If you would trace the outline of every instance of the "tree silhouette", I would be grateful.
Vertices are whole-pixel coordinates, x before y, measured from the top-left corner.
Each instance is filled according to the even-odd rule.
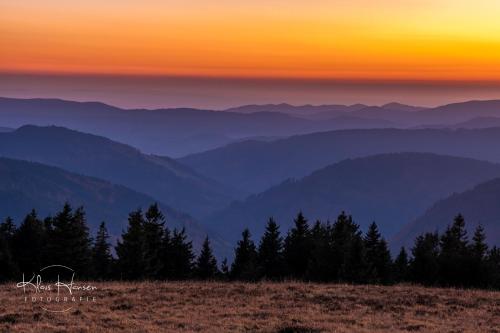
[[[309,227],[307,221],[300,211],[294,221],[294,227],[289,231],[285,240],[284,249],[284,256],[286,268],[289,275],[294,278],[300,279],[305,277],[307,271],[312,248],[312,244],[311,240]]]
[[[192,248],[192,242],[187,240],[185,229],[184,228],[180,231],[175,229],[171,238],[171,256],[170,260],[172,269],[171,270],[170,278],[175,279],[184,279],[188,278],[192,275],[193,267],[193,262],[194,256]]]
[[[143,224],[144,232],[144,276],[151,279],[159,278],[162,270],[162,247],[164,235],[164,229],[165,219],[157,204],[155,203],[149,207],[145,214],[145,219]]]
[[[38,219],[36,211],[32,210],[25,218],[19,227],[12,237],[12,244],[13,254],[20,272],[25,274],[25,276],[30,276],[34,273],[39,271],[44,265],[44,258],[46,255],[45,251],[46,251],[45,245],[51,245],[46,243],[46,237],[47,237],[43,223]]]
[[[440,277],[442,285],[443,284],[458,286],[457,285],[465,286],[470,272],[468,253],[468,246],[467,233],[465,227],[465,222],[463,216],[459,214],[455,218],[452,226],[447,228],[445,232],[441,237],[440,244],[441,251],[439,257]]]
[[[276,280],[280,278],[283,274],[283,240],[280,233],[279,227],[273,218],[269,218],[264,234],[259,244],[258,252],[259,272],[259,276],[263,277],[267,279]]]
[[[213,254],[210,246],[210,242],[208,236],[204,240],[201,251],[196,263],[196,276],[201,279],[214,279],[219,273],[216,259]]]
[[[402,247],[399,253],[394,262],[394,271],[393,269],[394,276],[394,280],[397,282],[403,282],[408,280],[409,268],[409,264],[408,255],[404,247]]]
[[[257,279],[257,253],[256,248],[254,243],[251,239],[251,235],[248,229],[245,229],[242,234],[242,239],[239,241],[235,250],[235,258],[233,263],[231,267],[231,277],[234,279],[247,280],[251,281]]]
[[[439,265],[438,261],[439,253],[439,235],[436,233],[427,233],[417,237],[413,248],[412,249],[412,254],[413,258],[410,263],[410,268],[411,280],[415,282],[430,285],[434,284],[438,281]]]
[[[97,232],[93,248],[92,249],[92,255],[93,269],[94,277],[98,279],[107,279],[111,276],[112,262],[111,247],[108,241],[109,237],[105,222],[101,222],[101,223]]]
[[[126,232],[122,234],[122,240],[117,242],[116,251],[118,258],[118,263],[122,278],[132,280],[144,277],[144,234],[143,229],[144,221],[141,208],[135,211],[130,213],[128,219],[128,227]]]
[[[364,239],[364,246],[366,251],[367,269],[367,276],[368,282],[388,284],[391,280],[391,269],[392,263],[390,253],[388,249],[386,241],[382,237],[375,222],[372,222]]]

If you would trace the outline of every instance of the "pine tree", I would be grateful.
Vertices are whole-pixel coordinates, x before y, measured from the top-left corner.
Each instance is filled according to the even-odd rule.
[[[143,229],[144,220],[141,208],[135,211],[130,213],[128,219],[128,227],[126,232],[122,234],[122,240],[117,242],[116,251],[118,258],[118,265],[121,272],[121,278],[129,280],[139,279],[144,277],[144,227]]]
[[[391,269],[392,263],[390,253],[387,247],[387,243],[382,237],[375,222],[372,222],[364,239],[364,246],[366,251],[367,269],[367,276],[368,282],[375,283],[381,283],[386,284],[391,281]]]
[[[439,257],[440,280],[443,285],[460,286],[466,286],[469,282],[470,269],[469,262],[470,262],[468,248],[467,233],[465,227],[465,222],[463,216],[459,214],[455,217],[454,222],[450,228],[449,226],[441,237],[440,244],[441,251]]]
[[[407,281],[408,277],[409,264],[408,255],[404,247],[402,247],[399,253],[394,262],[394,280],[397,282],[402,282]]]
[[[306,275],[311,255],[312,245],[309,227],[307,221],[300,211],[294,221],[294,227],[289,231],[284,243],[284,256],[286,268],[291,277],[299,279],[303,279]]]
[[[233,263],[231,267],[231,277],[234,279],[243,280],[247,280],[252,281],[256,279],[258,274],[257,269],[257,253],[255,245],[251,238],[249,230],[245,229],[242,234],[242,239],[239,241],[235,250],[235,258]]]
[[[191,277],[193,269],[193,262],[194,256],[192,248],[192,242],[187,240],[187,239],[184,227],[181,231],[175,229],[171,238],[171,273],[170,278],[178,280],[182,279],[186,279]]]
[[[470,256],[469,257],[470,265],[469,263],[470,284],[473,286],[479,287],[487,285],[487,279],[488,277],[485,258],[488,252],[488,246],[486,243],[486,237],[484,232],[484,228],[480,225],[478,225],[475,230],[469,249]]]
[[[354,222],[351,216],[347,216],[343,211],[332,226],[331,235],[332,248],[331,253],[332,267],[332,278],[335,280],[360,283],[365,281],[367,268],[364,244],[361,232],[358,225]]]
[[[410,272],[412,281],[427,285],[432,285],[438,282],[439,265],[438,261],[439,253],[439,235],[436,233],[427,233],[417,237],[413,248],[412,249],[412,254],[413,258],[410,263]]]
[[[165,219],[157,204],[155,203],[149,207],[145,214],[145,219],[143,227],[144,229],[144,270],[145,277],[152,279],[159,278],[161,274],[162,266],[162,245],[164,234],[164,229]]]
[[[86,224],[85,213],[82,207],[77,208],[74,212],[67,202],[63,208],[52,220],[52,226],[48,234],[49,252],[48,256],[52,262],[70,267],[81,277],[88,277],[91,273],[91,240],[88,228]]]
[[[92,251],[93,270],[95,278],[100,279],[106,279],[110,278],[111,274],[112,260],[113,259],[111,254],[110,245],[108,242],[109,237],[105,222],[101,222],[101,223],[97,232],[94,244]]]
[[[208,236],[204,240],[201,251],[196,263],[196,276],[201,279],[207,280],[208,279],[213,279],[217,277],[218,273],[218,268],[216,259],[213,254],[210,246],[210,242]]]
[[[276,280],[283,276],[283,240],[280,234],[279,227],[273,218],[269,218],[264,234],[260,242],[258,250],[259,276],[264,277],[267,279]]]
[[[331,252],[331,228],[329,223],[323,224],[319,221],[317,221],[311,230],[311,238],[312,248],[308,266],[307,279],[325,282],[329,281],[332,277]]]
[[[159,279],[169,279],[173,276],[172,249],[172,245],[171,234],[170,229],[166,227],[163,232],[163,235],[160,248],[160,264]]]
[[[32,210],[25,218],[17,230],[12,237],[12,246],[13,256],[21,273],[25,273],[25,276],[30,276],[38,271],[45,266],[44,259],[46,256],[45,250],[45,245],[51,245],[46,243],[46,232],[43,223],[38,219],[36,211]]]

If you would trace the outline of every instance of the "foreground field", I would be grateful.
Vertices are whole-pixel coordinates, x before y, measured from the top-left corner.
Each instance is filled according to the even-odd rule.
[[[215,332],[500,332],[500,292],[476,291],[399,286],[388,287],[376,286],[326,285],[297,283],[260,283],[256,284],[230,283],[175,282],[171,283],[115,283],[95,283],[98,289],[93,292],[97,301],[78,304],[65,313],[52,313],[41,309],[40,304],[24,301],[23,290],[15,288],[15,283],[0,285],[0,332]]]

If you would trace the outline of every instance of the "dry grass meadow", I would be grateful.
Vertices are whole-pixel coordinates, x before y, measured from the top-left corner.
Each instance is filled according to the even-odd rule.
[[[15,283],[0,285],[0,332],[235,332],[489,332],[500,332],[500,292],[427,288],[411,286],[373,286],[329,285],[298,283],[260,283],[254,284],[205,282],[115,283],[97,283],[96,302],[82,302],[65,313],[53,313],[42,310],[39,303],[24,302],[23,290],[15,288]]]

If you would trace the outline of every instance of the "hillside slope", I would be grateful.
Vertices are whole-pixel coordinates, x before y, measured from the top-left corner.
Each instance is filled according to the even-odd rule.
[[[106,138],[78,132],[58,127],[47,127],[25,126],[13,132],[7,133],[0,133],[0,156],[37,162],[62,168],[74,172],[107,180],[149,195],[173,207],[197,217],[203,216],[215,210],[225,207],[233,198],[234,192],[216,182],[201,176],[175,161],[166,157],[161,158],[143,154],[135,148],[112,141]]]
[[[271,142],[247,141],[233,144],[203,153],[191,155],[179,160],[200,173],[227,185],[252,193],[258,193],[278,184],[288,178],[301,178],[318,169],[347,158],[355,158],[377,154],[399,152],[424,152],[465,157],[500,163],[500,150],[494,149],[500,141],[500,128],[490,128],[473,130],[429,129],[409,130],[393,129],[351,130],[334,131],[295,136]]]
[[[437,231],[442,232],[452,223],[455,216],[460,213],[464,215],[469,233],[471,239],[474,228],[479,224],[483,226],[488,237],[487,241],[491,244],[500,245],[500,177],[480,184],[471,189],[459,193],[455,193],[448,197],[437,202],[433,205],[422,215],[414,221],[406,226],[402,231],[395,236],[394,241],[399,245],[411,245],[415,237],[425,232]]]
[[[2,220],[8,216],[14,218],[16,222],[20,222],[31,209],[36,209],[40,217],[52,215],[61,209],[65,202],[69,202],[73,207],[84,206],[87,216],[87,221],[92,228],[96,228],[101,221],[106,221],[110,233],[115,236],[120,235],[122,230],[126,228],[128,213],[140,207],[145,209],[157,200],[149,196],[96,178],[79,175],[57,168],[36,163],[4,158],[0,158],[0,216]],[[190,216],[175,210],[160,202],[160,207],[166,216],[168,226],[180,228],[185,227],[198,239],[206,233]]]
[[[365,230],[369,223],[376,221],[385,236],[390,237],[401,229],[403,225],[419,216],[423,210],[436,201],[444,198],[454,192],[466,190],[481,182],[500,176],[500,165],[469,159],[420,153],[400,153],[379,155],[343,161],[319,170],[304,178],[296,181],[290,180],[259,194],[251,196],[242,202],[235,202],[228,208],[216,213],[203,223],[222,233],[229,239],[236,239],[243,228],[248,227],[256,235],[260,235],[269,217],[273,216],[285,231],[292,225],[293,219],[300,209],[312,223],[317,219],[332,220],[343,210],[353,215],[354,219]]]

